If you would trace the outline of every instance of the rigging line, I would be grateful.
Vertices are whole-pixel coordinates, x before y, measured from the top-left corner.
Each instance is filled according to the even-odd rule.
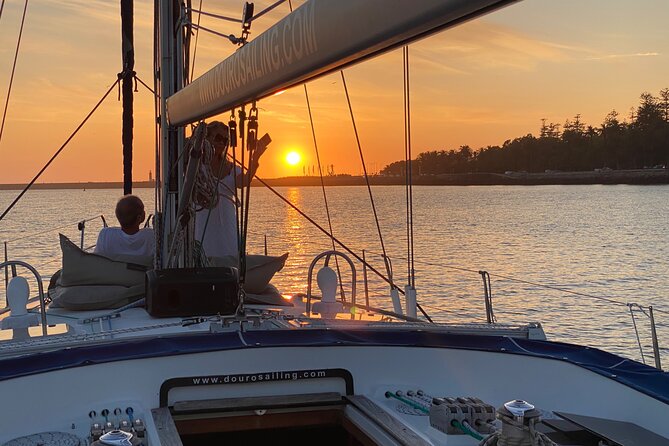
[[[2,121],[0,125],[0,142],[1,142],[5,124],[7,111],[8,109],[14,77],[22,36],[28,4],[28,0],[25,0],[22,18],[17,42],[10,78],[8,90],[5,104],[3,114]],[[4,0],[3,1],[3,7],[4,5]]]
[[[199,34],[199,29],[196,28],[194,48],[193,53],[191,65],[191,71],[190,82],[192,83],[194,75],[194,71],[197,51],[198,42]],[[200,11],[202,10],[202,6],[203,0],[200,0],[199,3],[197,22],[197,26],[199,27],[202,14]]]
[[[413,210],[413,195],[412,191],[413,179],[411,140],[410,90],[409,51],[409,46],[404,46],[403,51],[404,87],[404,99],[405,139],[406,173],[407,229],[408,273],[408,280],[410,285],[415,288],[414,237]]]
[[[351,118],[356,141],[362,165],[367,188],[378,234],[380,243],[383,253],[383,258],[387,274],[390,279],[392,275],[389,263],[388,264],[387,254],[378,216],[366,166],[355,119],[343,69],[340,72],[346,97]]]
[[[406,238],[407,244],[406,248],[407,256],[406,258],[407,262],[407,281],[410,285],[410,232],[409,228],[410,224],[409,207],[408,179],[410,166],[409,165],[407,149],[408,148],[407,137],[407,116],[406,97],[407,93],[406,88],[406,53],[405,51],[406,47],[403,47],[402,52],[403,85],[403,102],[404,146],[405,178],[405,207],[406,229]]]
[[[359,255],[329,232],[304,212],[296,206],[269,184],[256,174],[254,178],[282,201],[294,210],[320,231],[333,240],[345,250],[379,277],[391,286],[398,289],[399,293],[404,294],[404,290],[397,286],[393,281],[382,274],[381,272],[366,261]],[[425,313],[420,304],[416,304],[429,322],[433,323],[432,319]],[[240,161],[236,161],[236,164],[241,165]]]
[[[83,126],[109,95],[120,81],[120,78],[117,78],[98,102],[61,146],[35,176],[5,210],[0,216],[0,221],[4,218],[43,173],[65,148]]]
[[[304,89],[312,135],[317,162],[322,193],[324,201],[328,225],[331,234],[333,234],[333,229],[327,196],[325,188],[319,152],[315,132],[315,128],[313,120],[307,86],[303,84]],[[345,297],[338,260],[336,255],[334,258],[340,287],[340,294],[345,302]],[[336,250],[334,239],[332,235],[332,246],[333,250]]]
[[[307,106],[311,129],[317,161],[321,186],[326,212],[327,219],[330,232],[329,234],[331,238],[333,250],[336,250],[335,241],[327,197],[325,187],[317,142],[310,103],[307,86],[303,84]],[[341,278],[341,274],[337,256],[334,257],[340,289],[340,293],[343,301],[345,301],[345,295],[343,285]],[[289,7],[291,14],[293,11],[292,0],[288,0]]]
[[[253,101],[251,110],[249,114],[251,118],[247,124],[247,148],[249,152],[249,157],[248,161],[249,167],[249,173],[251,167],[256,168],[259,161],[258,156],[256,152],[259,132],[258,123],[259,110],[256,106],[256,101]],[[242,242],[241,251],[243,254],[244,269],[243,267],[244,280],[246,277],[246,271],[247,259],[246,257],[248,222],[250,207],[250,197],[252,178],[248,175],[242,177],[242,184],[248,183],[245,203],[241,203],[244,210],[244,217],[243,226],[241,230],[242,238]]]
[[[5,0],[1,0],[3,1],[0,4],[0,18],[2,17],[2,13],[4,8]]]
[[[229,134],[229,145],[231,146],[232,158],[232,164],[231,169],[233,173],[233,183],[234,199],[236,239],[238,249],[239,248],[240,242],[239,229],[240,225],[239,198],[239,193],[237,179],[238,176],[237,171],[237,163],[238,163],[236,154],[237,140],[237,119],[234,108],[231,112],[230,120],[228,124]],[[244,171],[241,167],[241,175],[243,180],[244,175]]]
[[[311,135],[314,140],[314,148],[316,152],[316,160],[318,163],[318,172],[321,182],[321,189],[323,192],[323,200],[325,203],[325,210],[328,220],[328,226],[330,229],[330,239],[332,242],[332,250],[336,252],[334,232],[332,229],[332,221],[330,217],[330,208],[328,205],[328,198],[325,192],[325,184],[323,180],[323,170],[321,166],[321,158],[318,149],[318,144],[316,141],[316,131],[314,127],[314,120],[311,114],[311,105],[309,102],[309,93],[307,90],[307,84],[304,84],[304,96],[307,101],[307,109],[309,112],[309,121],[311,125]],[[339,281],[339,292],[344,302],[346,301],[346,296],[344,293],[344,285],[341,279],[341,270],[339,267],[339,259],[334,255],[335,262],[335,266],[337,269],[337,278]],[[293,2],[288,0],[288,4],[291,14],[293,11]],[[341,246],[345,246],[338,242]],[[389,278],[392,283],[392,278]],[[276,5],[281,4],[277,2]]]
[[[228,39],[231,42],[235,44],[237,43],[236,39],[234,35],[227,35],[200,25],[192,24],[192,27],[197,30],[201,29],[202,30],[210,33],[214,35]]]
[[[359,261],[364,264],[379,277],[390,285],[398,288],[399,292],[403,294],[404,292],[388,278],[367,262],[363,260],[361,256],[356,253],[350,248],[330,233],[322,226],[295,205],[288,199],[285,197],[274,188],[256,174],[254,177],[259,182],[285,203],[337,244]]]
[[[244,201],[244,178],[246,141],[247,116],[244,104],[242,107],[238,112],[239,120],[240,152],[240,160],[242,169],[241,184],[242,185],[235,183],[235,187],[239,187],[239,200],[236,204],[238,211],[239,218],[237,230],[237,240],[238,258],[240,269],[240,284],[243,278],[245,280],[246,269],[245,271],[245,253],[241,251],[242,247],[242,227],[244,219],[244,209],[243,205]]]
[[[158,46],[160,29],[159,22],[159,2],[154,2],[154,20],[153,27],[154,31],[153,38],[153,90],[155,92],[154,99],[154,115],[156,119],[154,127],[155,165],[154,164],[155,174],[154,203],[155,214],[162,214],[161,202],[162,190],[160,168],[162,164],[161,155],[161,149],[160,110],[161,110],[158,71],[159,64],[158,59]],[[160,230],[155,230],[156,248],[156,255],[154,261],[158,266],[160,261],[159,257],[161,240],[160,234]]]
[[[135,79],[149,91],[155,96],[157,96],[155,91],[147,84],[140,78],[136,75],[135,74]]]
[[[266,8],[262,11],[252,17],[249,21],[250,22],[251,22],[261,17],[272,10],[286,1],[287,0],[278,0],[273,4]],[[291,6],[291,13],[292,11],[292,4]]]
[[[182,45],[180,58],[183,62],[182,73],[182,81],[183,85],[187,85],[192,77],[191,72],[191,62],[190,58],[191,54],[191,41],[193,33],[192,28],[192,12],[190,11],[192,7],[192,0],[186,0],[186,7],[182,6],[182,11],[180,16],[179,31],[182,38]]]
[[[206,12],[201,10],[198,10],[191,8],[191,12],[195,12],[199,14],[219,19],[236,23],[242,23],[242,21],[243,20],[230,17],[212,13]],[[202,3],[200,1],[200,9]]]

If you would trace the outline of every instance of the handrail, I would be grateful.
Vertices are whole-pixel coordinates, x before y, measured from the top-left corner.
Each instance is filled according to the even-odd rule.
[[[31,271],[36,279],[38,286],[40,306],[41,316],[42,332],[43,336],[47,336],[46,305],[43,284],[41,276],[34,267],[27,263],[22,261],[16,260],[6,261],[0,264],[0,269],[1,269],[7,266],[21,266]]]
[[[311,290],[313,271],[316,264],[321,258],[326,257],[326,266],[331,256],[339,256],[345,259],[348,263],[352,272],[351,301],[352,305],[356,305],[356,284],[357,280],[355,267],[351,259],[345,254],[339,251],[333,250],[325,251],[317,255],[312,261],[308,270],[307,297],[306,312],[307,314],[311,313]]]

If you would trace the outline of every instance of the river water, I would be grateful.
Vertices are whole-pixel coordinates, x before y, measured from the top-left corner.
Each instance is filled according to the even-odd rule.
[[[669,186],[587,186],[549,186],[415,187],[414,192],[415,271],[418,300],[435,320],[447,322],[484,321],[483,286],[478,270],[491,273],[495,315],[500,323],[541,322],[550,339],[599,347],[634,359],[641,359],[629,309],[603,299],[654,306],[664,364],[669,364],[669,247]],[[119,190],[38,190],[29,192],[0,225],[0,241],[6,241],[10,258],[29,261],[47,278],[60,267],[59,231],[79,243],[78,220],[104,214],[111,225],[115,223],[113,210]],[[266,189],[252,188],[249,233],[249,253],[263,253],[265,237],[270,254],[290,253],[289,261],[273,282],[285,293],[305,292],[308,263],[316,254],[331,247],[330,240]],[[385,271],[380,244],[366,189],[362,187],[328,187],[327,194],[334,235],[359,254],[364,248],[368,261],[380,271]],[[406,214],[404,188],[400,186],[374,187],[374,196],[387,252],[392,260],[395,282],[402,286],[407,282]],[[314,187],[278,188],[280,193],[324,227],[328,226],[321,188]],[[390,309],[387,286],[370,272],[369,284],[371,304]],[[637,311],[638,330],[647,361],[652,363],[649,317]],[[93,245],[102,220],[96,219],[86,223],[85,246]],[[154,191],[140,188],[135,192],[153,209]],[[18,192],[0,190],[0,209],[4,209]],[[358,265],[358,299],[364,299],[361,270]],[[342,265],[343,281],[351,280]],[[4,279],[0,291],[4,299]]]

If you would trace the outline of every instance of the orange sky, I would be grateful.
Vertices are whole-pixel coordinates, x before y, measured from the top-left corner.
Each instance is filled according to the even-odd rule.
[[[560,0],[527,0],[504,10],[411,45],[414,152],[468,145],[476,148],[532,132],[536,134],[542,118],[561,123],[579,112],[585,122],[597,125],[613,107],[626,116],[642,91],[656,92],[669,85],[669,29],[669,2],[662,0]],[[0,183],[27,182],[74,129],[116,77],[121,65],[119,2],[103,0],[54,0],[30,3],[4,135],[0,145]],[[403,157],[402,84],[401,52],[395,51],[345,71],[368,167],[372,171]],[[121,106],[114,93],[44,175],[41,181],[121,181]],[[274,141],[261,162],[260,176],[273,177],[302,173],[302,164],[290,168],[284,160],[288,150],[300,151],[307,166],[316,163],[303,90],[299,87],[260,102],[260,132],[269,132]],[[322,163],[334,164],[336,173],[359,173],[361,168],[339,74],[317,80],[308,85]],[[153,102],[142,86],[135,98],[135,179],[146,179],[153,168]],[[0,24],[0,97],[4,103],[23,4],[22,0],[7,0]],[[151,85],[152,1],[135,0],[136,73]],[[201,74],[236,49],[221,38],[201,33],[197,52],[196,75]],[[242,2],[204,0],[203,10],[239,16]],[[253,24],[254,36],[288,12],[287,3]],[[237,25],[203,17],[202,25],[227,33],[238,33]],[[274,1],[256,1],[256,12]]]

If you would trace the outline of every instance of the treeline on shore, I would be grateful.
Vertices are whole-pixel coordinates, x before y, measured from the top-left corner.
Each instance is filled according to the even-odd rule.
[[[582,171],[598,169],[639,169],[657,167],[666,167],[669,163],[669,88],[665,88],[656,96],[647,92],[642,93],[637,107],[632,108],[629,117],[623,118],[613,109],[599,126],[585,125],[579,113],[572,119],[567,119],[563,125],[542,120],[539,136],[528,134],[505,142],[500,146],[488,146],[475,150],[466,145],[454,150],[430,150],[419,154],[412,163],[413,174],[432,175],[450,173],[469,173],[478,172],[501,173],[510,171],[521,172]],[[405,175],[405,161],[398,161],[385,166],[380,173],[384,175]]]

